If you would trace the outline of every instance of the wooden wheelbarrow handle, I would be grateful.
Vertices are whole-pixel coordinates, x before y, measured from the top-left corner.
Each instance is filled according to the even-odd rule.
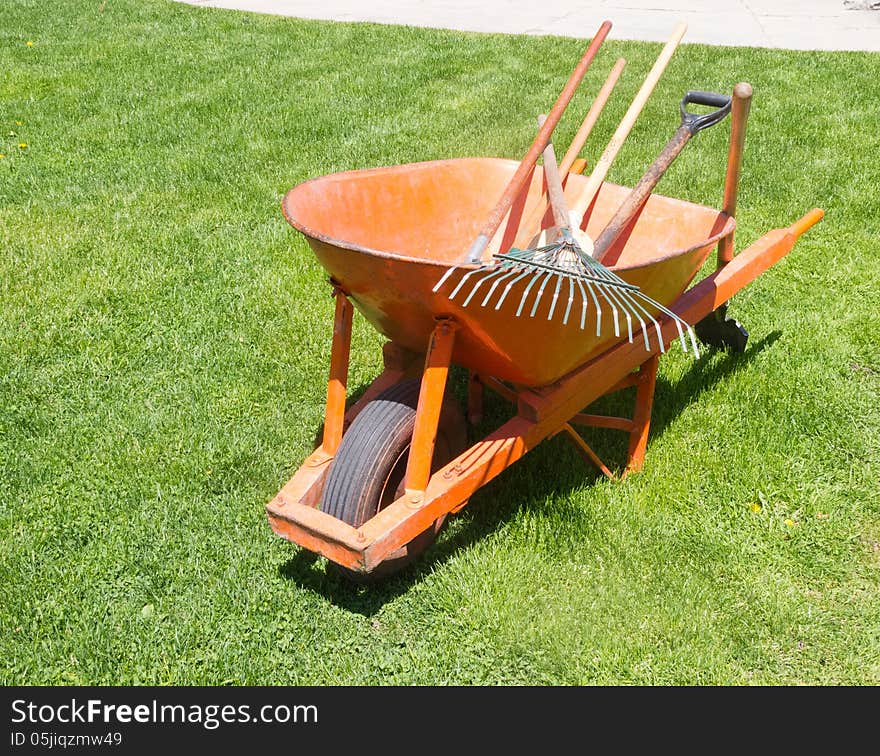
[[[599,50],[612,26],[611,22],[606,20],[602,24],[578,64],[575,68],[527,153],[522,160],[498,202],[489,215],[482,229],[467,252],[466,263],[478,263],[489,243],[515,199],[523,187],[565,109],[572,98],[576,89]]]

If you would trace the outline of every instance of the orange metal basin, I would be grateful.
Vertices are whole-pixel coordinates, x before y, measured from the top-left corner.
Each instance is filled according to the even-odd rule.
[[[514,315],[526,281],[513,288],[501,309],[480,306],[481,296],[463,308],[463,293],[451,301],[448,296],[469,265],[454,273],[436,294],[431,290],[451,265],[459,264],[519,163],[491,158],[460,158],[330,174],[304,182],[289,191],[281,204],[287,221],[304,234],[322,266],[347,291],[356,307],[376,329],[393,341],[414,351],[425,351],[437,316],[453,316],[460,325],[455,341],[453,363],[521,385],[534,387],[549,384],[625,337],[615,337],[609,311],[603,314],[601,335],[596,337],[596,321],[589,317],[582,331],[578,315],[563,325],[559,312],[547,320],[551,297],[545,295],[535,317],[529,317],[530,305],[519,318]],[[653,194],[632,228],[619,242],[624,245],[613,271],[654,299],[668,306],[688,287],[717,241],[734,230],[734,219],[716,209]],[[595,239],[630,190],[607,182],[600,191],[587,223],[586,232]],[[567,177],[566,195],[571,203],[588,179],[572,174]],[[540,169],[532,176],[528,200],[536,203],[543,189]],[[528,239],[515,240],[522,247]]]

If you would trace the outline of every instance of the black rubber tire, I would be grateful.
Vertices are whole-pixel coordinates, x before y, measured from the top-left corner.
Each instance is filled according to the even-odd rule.
[[[332,463],[323,490],[319,509],[355,527],[359,527],[403,493],[403,482],[414,425],[420,385],[418,378],[392,386],[366,405],[353,422],[343,438]],[[447,392],[443,402],[432,464],[432,471],[444,465],[464,450],[467,443],[466,421],[460,406]],[[433,526],[393,553],[370,573],[360,573],[345,569],[341,571],[349,578],[361,582],[387,576],[407,566],[433,542],[446,517],[437,519]]]

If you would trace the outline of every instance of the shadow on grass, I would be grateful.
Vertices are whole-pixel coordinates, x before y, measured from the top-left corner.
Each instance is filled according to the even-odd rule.
[[[655,390],[654,408],[650,430],[651,437],[659,437],[676,417],[690,404],[695,402],[716,383],[731,373],[752,361],[757,355],[774,344],[783,334],[777,329],[760,340],[749,345],[743,353],[721,352],[719,359],[712,361],[700,359],[694,360],[686,374],[678,381],[673,383],[659,376]]]
[[[437,540],[418,560],[394,575],[374,583],[359,584],[348,580],[332,563],[316,554],[302,548],[290,559],[278,567],[279,576],[295,583],[299,587],[320,595],[337,607],[368,617],[373,616],[388,602],[403,594],[458,553],[493,531],[515,511],[517,504],[507,497],[503,506],[483,507],[479,517],[459,516],[465,520],[462,527],[444,528]]]
[[[536,448],[517,467],[521,470],[527,465],[537,468],[559,468],[539,491],[523,498],[521,477],[505,474],[490,482],[473,496],[466,513],[460,516],[465,522],[455,529],[445,528],[435,543],[414,563],[399,573],[378,582],[361,585],[352,582],[337,570],[334,565],[316,554],[302,548],[290,559],[279,566],[279,575],[302,588],[319,594],[338,607],[369,617],[375,614],[389,601],[407,592],[412,586],[460,552],[495,530],[519,510],[540,506],[548,496],[564,496],[584,485],[584,468],[576,467],[580,457],[571,452],[569,456],[560,456],[561,441],[551,441],[560,445],[551,450]],[[781,331],[775,331],[750,345],[743,354],[723,353],[715,360],[695,360],[682,378],[674,383],[658,378],[655,394],[655,410],[651,428],[651,438],[658,438],[677,416],[715,383],[751,361],[781,337]],[[491,412],[476,430],[476,436],[480,437],[506,418],[500,412]],[[626,435],[617,433],[617,442],[600,450],[608,454],[626,454]],[[596,471],[586,467],[590,485],[601,477]],[[615,397],[614,402],[623,410],[623,400]],[[486,497],[494,502],[495,506],[484,506]]]

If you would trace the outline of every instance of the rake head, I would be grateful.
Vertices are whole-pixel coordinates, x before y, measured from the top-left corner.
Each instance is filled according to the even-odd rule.
[[[493,254],[494,262],[469,271],[463,275],[447,297],[451,300],[460,298],[462,306],[493,307],[500,310],[516,284],[523,282],[523,291],[514,315],[521,318],[527,310],[529,317],[537,317],[542,301],[548,302],[546,320],[561,315],[563,325],[567,325],[573,313],[582,331],[586,328],[588,316],[591,312],[595,320],[597,337],[601,335],[603,307],[610,310],[615,337],[621,337],[621,316],[625,319],[628,342],[634,342],[634,319],[638,324],[647,351],[651,349],[650,331],[654,332],[660,351],[665,351],[660,324],[648,307],[669,317],[675,322],[682,348],[688,352],[687,331],[694,356],[699,357],[696,340],[690,325],[666,307],[641,292],[638,287],[625,281],[582,250],[568,229],[561,229],[559,242],[532,249],[511,249],[505,254]],[[436,293],[458,268],[452,266],[432,289]],[[534,290],[531,307],[526,306]]]

